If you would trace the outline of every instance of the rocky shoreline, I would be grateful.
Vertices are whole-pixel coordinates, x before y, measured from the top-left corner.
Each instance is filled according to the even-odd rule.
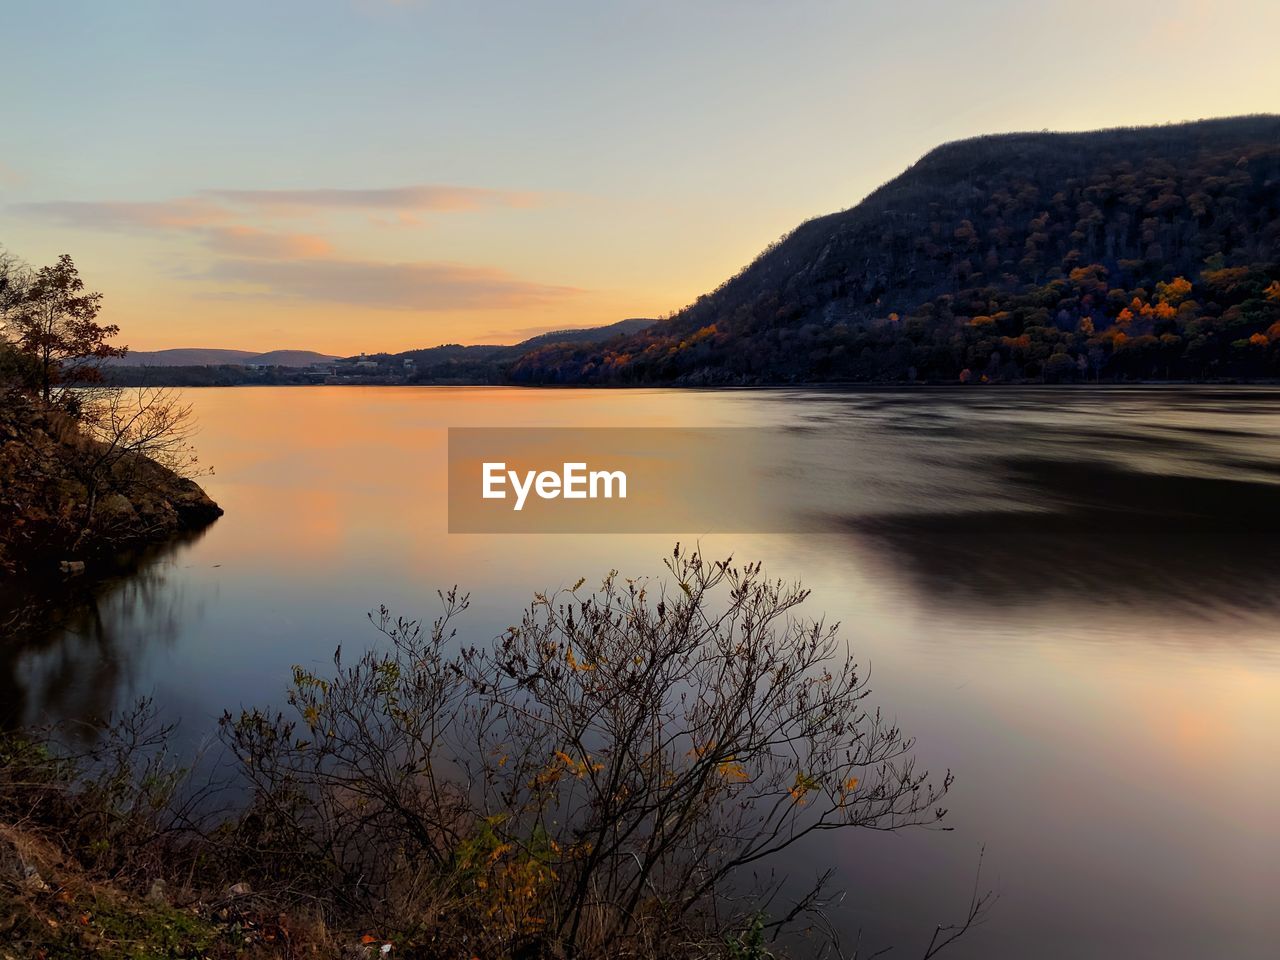
[[[129,483],[106,484],[94,507],[85,468],[101,445],[86,436],[75,421],[61,414],[42,410],[26,399],[9,397],[0,409],[0,577],[51,572],[78,573],[93,569],[94,562],[129,548],[165,542],[185,532],[200,530],[224,513],[197,483],[143,457],[128,462]]]

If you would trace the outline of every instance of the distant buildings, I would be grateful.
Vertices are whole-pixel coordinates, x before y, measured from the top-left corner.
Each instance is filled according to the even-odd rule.
[[[410,358],[397,358],[382,354],[372,356],[361,352],[358,356],[337,360],[327,366],[326,377],[339,381],[376,382],[401,382],[416,373],[416,362]]]

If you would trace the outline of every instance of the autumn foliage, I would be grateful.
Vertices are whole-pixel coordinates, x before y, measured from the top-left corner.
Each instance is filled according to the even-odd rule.
[[[1086,134],[1022,134],[981,138],[941,146],[856,207],[803,224],[718,289],[655,326],[604,345],[550,345],[531,351],[509,369],[512,380],[533,383],[754,383],[808,381],[957,381],[968,370],[967,382],[1280,377],[1280,343],[1271,331],[1280,318],[1280,117],[1258,117]]]
[[[29,385],[47,407],[56,399],[69,402],[73,397],[65,388],[100,382],[99,364],[107,358],[124,356],[128,348],[114,346],[108,342],[120,332],[118,326],[100,324],[97,320],[102,304],[102,294],[87,290],[71,257],[63,253],[54,264],[33,271],[8,256],[0,266],[0,343],[26,358]]]

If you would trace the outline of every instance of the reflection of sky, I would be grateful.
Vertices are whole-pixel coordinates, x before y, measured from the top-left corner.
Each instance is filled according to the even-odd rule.
[[[816,424],[828,439],[822,459],[791,471],[830,493],[827,535],[707,535],[704,552],[765,559],[770,571],[812,587],[811,611],[833,618],[870,672],[875,702],[917,737],[927,766],[957,772],[950,833],[832,838],[802,850],[792,865],[802,876],[834,855],[853,894],[835,914],[846,930],[865,924],[869,937],[909,944],[963,908],[980,844],[987,843],[986,877],[1002,894],[993,920],[954,955],[1076,957],[1131,957],[1265,956],[1280,933],[1274,799],[1280,786],[1274,730],[1280,729],[1280,603],[1273,589],[1276,467],[1280,459],[1280,398],[1272,391],[1239,392],[1229,405],[1211,391],[872,392],[810,396],[787,392],[535,391],[315,387],[192,391],[210,492],[228,511],[202,538],[151,567],[146,582],[112,590],[61,636],[31,647],[12,672],[33,704],[55,714],[105,710],[115,700],[149,692],[183,718],[183,736],[199,741],[224,707],[280,702],[293,662],[324,670],[339,643],[351,654],[376,639],[364,613],[385,602],[397,614],[430,618],[438,610],[434,590],[457,583],[474,596],[462,630],[479,642],[511,623],[532,592],[618,569],[625,575],[658,575],[673,538],[664,536],[445,536],[446,426]],[[1112,472],[1094,473],[1103,454]]]

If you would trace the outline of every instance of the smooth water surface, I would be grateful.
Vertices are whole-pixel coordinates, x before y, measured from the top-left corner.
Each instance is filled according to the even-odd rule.
[[[850,943],[861,927],[865,949],[897,943],[893,955],[918,956],[935,923],[962,915],[984,844],[983,882],[1001,896],[988,922],[947,955],[1017,957],[1271,957],[1280,941],[1280,589],[1280,392],[1262,389],[767,391],[716,392],[317,387],[207,389],[188,393],[201,420],[200,457],[217,471],[204,482],[227,515],[194,541],[163,551],[137,574],[59,599],[58,628],[4,650],[0,686],[12,721],[100,716],[142,695],[154,695],[192,743],[209,736],[222,709],[280,702],[294,662],[325,669],[337,644],[352,652],[378,639],[365,614],[382,603],[404,616],[433,617],[436,589],[459,583],[475,600],[462,625],[481,641],[513,622],[532,593],[619,569],[625,576],[659,575],[673,536],[446,534],[446,426],[785,425],[819,433],[800,462],[781,462],[761,450],[761,471],[794,475],[806,515],[804,535],[701,535],[703,553],[763,559],[771,572],[812,587],[811,613],[835,619],[873,680],[874,701],[918,738],[922,761],[957,775],[945,833],[824,835],[786,866],[803,879],[833,864],[848,895],[826,912]],[[724,476],[723,484],[751,485],[752,477]]]

